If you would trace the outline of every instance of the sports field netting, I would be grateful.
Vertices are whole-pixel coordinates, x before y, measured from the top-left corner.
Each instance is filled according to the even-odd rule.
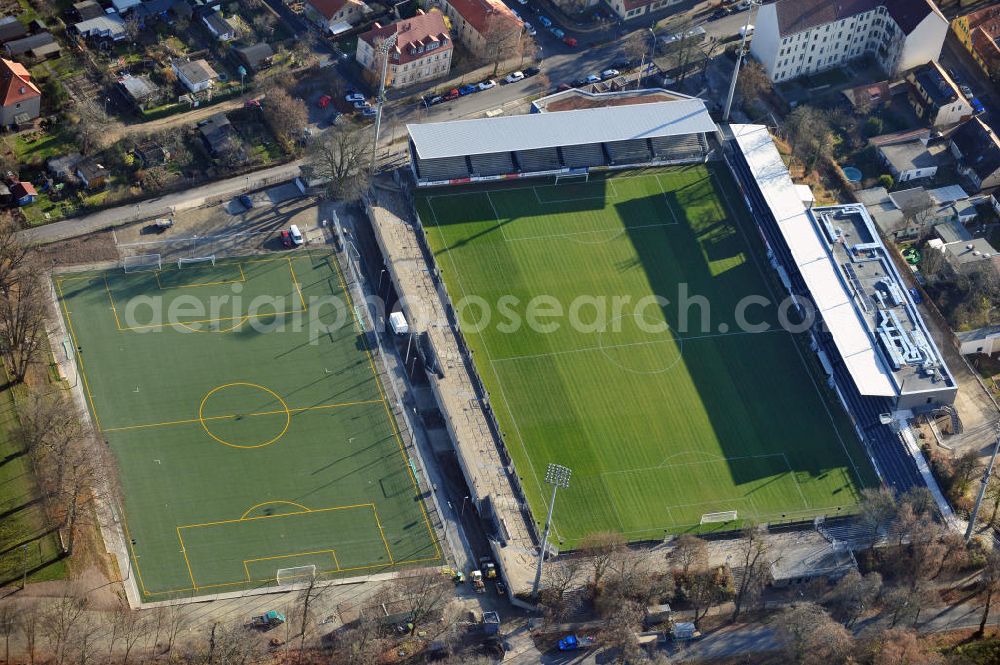
[[[417,200],[418,211],[442,274],[536,520],[545,519],[549,490],[542,482],[548,462],[572,467],[570,487],[559,495],[554,528],[564,549],[593,531],[616,530],[637,541],[687,530],[734,527],[712,517],[736,511],[739,520],[787,520],[850,511],[874,474],[839,403],[808,365],[814,361],[802,342],[778,326],[777,308],[759,264],[751,222],[735,218],[738,194],[727,172],[705,165],[592,177],[586,182],[501,185],[429,191]],[[738,325],[742,318],[770,326],[767,332],[751,332]],[[745,296],[764,296],[771,305],[746,305]],[[655,294],[669,299],[667,305],[650,300]],[[708,318],[696,303],[707,302]]]
[[[334,258],[327,252],[297,252],[292,255],[221,260],[182,266],[165,263],[160,271],[127,274],[122,270],[56,276],[55,282],[93,416],[119,462],[126,528],[136,580],[145,601],[274,586],[278,570],[314,567],[319,580],[385,571],[408,565],[431,565],[442,558],[394,419]]]

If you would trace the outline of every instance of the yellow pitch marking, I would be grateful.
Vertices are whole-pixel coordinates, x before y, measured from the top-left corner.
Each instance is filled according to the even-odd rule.
[[[209,391],[204,397],[199,407],[198,419],[206,433],[212,438],[221,444],[235,448],[246,449],[260,448],[271,444],[283,437],[291,423],[291,412],[286,402],[275,392],[261,385],[247,382],[233,382],[216,387]],[[283,413],[285,417],[285,423],[281,431],[277,435],[262,443],[251,445],[242,445],[229,442],[217,436],[211,431],[203,414],[205,405],[212,395],[221,390],[236,386],[248,386],[266,392],[279,402],[282,408],[278,413]]]

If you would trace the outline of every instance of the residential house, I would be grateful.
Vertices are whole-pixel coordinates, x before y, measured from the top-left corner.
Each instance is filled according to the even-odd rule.
[[[943,244],[967,242],[973,241],[973,236],[964,225],[955,220],[951,220],[934,225],[933,230],[935,235]]]
[[[969,274],[977,270],[989,267],[996,269],[1000,266],[1000,256],[995,248],[984,238],[976,238],[970,241],[961,241],[945,244],[941,248],[947,263],[956,274]]]
[[[477,57],[492,63],[500,57],[514,53],[523,35],[524,23],[500,0],[439,0],[442,11],[450,20],[454,37]]]
[[[161,89],[146,75],[135,76],[127,73],[118,78],[118,89],[126,99],[141,111],[158,105],[163,98]]]
[[[86,189],[91,190],[100,189],[106,186],[108,177],[108,170],[101,164],[90,157],[78,162],[75,173]]]
[[[948,156],[948,147],[942,143],[929,144],[925,141],[919,140],[911,141],[878,146],[877,150],[882,161],[886,166],[897,183],[901,183],[924,178],[934,177],[939,166]]]
[[[1000,78],[1000,12],[1000,5],[993,3],[986,7],[956,18],[951,22],[951,29],[970,55],[986,76],[995,80]]]
[[[950,150],[958,162],[958,170],[961,175],[968,179],[973,191],[979,191],[1000,185],[1000,137],[977,116],[965,123],[951,135]]]
[[[199,132],[204,143],[213,156],[219,156],[232,149],[235,143],[235,132],[225,113],[217,113],[208,119],[198,123]]]
[[[18,206],[24,206],[36,202],[38,194],[34,186],[29,182],[16,182],[10,188],[12,198]]]
[[[202,21],[209,31],[217,40],[225,42],[232,41],[236,36],[236,31],[231,22],[224,17],[221,11],[217,11],[208,14],[202,17]]]
[[[27,69],[19,63],[6,59],[0,58],[0,126],[5,127],[27,123],[38,117],[40,113],[41,93]]]
[[[991,355],[1000,352],[1000,325],[994,325],[967,331],[956,331],[955,335],[959,342],[959,352],[964,355],[979,354]]]
[[[111,0],[114,9],[120,14],[124,14],[130,10],[142,4],[142,0]]]
[[[608,4],[620,19],[632,19],[682,2],[682,0],[609,0]],[[581,3],[577,0],[556,0],[556,4],[573,13],[578,13],[583,6],[590,6],[598,4],[595,0],[585,0]]]
[[[751,51],[773,81],[780,82],[832,68],[869,54],[891,75],[938,59],[948,28],[947,20],[931,0],[780,0],[760,7],[756,16]]]
[[[150,168],[164,165],[170,161],[171,155],[170,151],[159,144],[151,142],[147,142],[137,147],[134,152],[136,156],[145,168]]]
[[[365,15],[372,11],[362,0],[306,0],[304,7],[305,16],[321,27],[323,31],[334,35],[349,31],[363,19]]]
[[[891,100],[891,91],[888,81],[883,81],[879,82],[865,84],[852,88],[845,89],[842,93],[847,99],[854,109],[870,112],[881,107]]]
[[[51,59],[59,57],[62,49],[51,33],[47,32],[40,33],[5,43],[4,50],[8,57],[23,57],[36,60]]]
[[[105,42],[109,40],[115,42],[125,40],[128,36],[123,19],[116,14],[106,14],[76,23],[72,28],[84,39],[96,42]]]
[[[82,21],[92,19],[106,14],[99,3],[95,0],[83,0],[73,4],[73,13]]]
[[[272,64],[274,53],[273,49],[268,43],[262,42],[236,48],[235,53],[237,58],[246,68],[250,72],[257,72],[269,68]]]
[[[934,212],[935,208],[934,202],[923,188],[914,188],[890,193],[881,186],[857,191],[858,200],[865,206],[876,225],[881,235],[896,241],[916,238],[932,228],[934,224],[939,222]]]
[[[4,44],[10,41],[19,39],[28,35],[28,29],[26,25],[13,16],[4,16],[0,21],[0,44]]]
[[[382,62],[376,51],[385,39],[394,34],[398,37],[395,46],[389,50],[389,60],[386,81],[387,86],[402,87],[446,75],[450,70],[453,48],[453,44],[443,14],[433,9],[426,13],[419,9],[414,17],[397,21],[386,26],[375,23],[373,29],[359,36],[356,53],[356,60],[374,81],[381,77]]]
[[[910,85],[908,98],[918,117],[935,127],[945,127],[963,122],[972,116],[974,110],[951,78],[935,60],[906,73],[906,80]]]
[[[212,86],[218,75],[205,59],[199,59],[192,61],[173,60],[171,64],[172,69],[182,83],[190,92],[195,93],[206,90]]]

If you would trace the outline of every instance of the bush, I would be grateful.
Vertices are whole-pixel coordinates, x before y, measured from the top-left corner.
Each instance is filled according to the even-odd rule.
[[[879,176],[879,184],[887,190],[891,190],[895,183],[894,178],[889,174],[883,174]]]
[[[865,122],[863,128],[863,133],[866,137],[877,136],[883,132],[884,122],[881,117],[873,116],[869,116]]]

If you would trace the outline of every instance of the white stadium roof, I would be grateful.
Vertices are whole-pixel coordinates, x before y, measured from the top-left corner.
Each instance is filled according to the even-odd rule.
[[[860,393],[864,395],[895,396],[897,392],[888,369],[884,366],[872,344],[868,329],[853,306],[852,299],[839,278],[831,258],[811,221],[785,165],[765,126],[733,124],[730,128],[764,196],[806,285]]]
[[[420,159],[432,159],[565,146],[714,132],[716,127],[701,99],[686,99],[676,101],[615,106],[599,108],[420,124],[408,124],[407,129]]]

